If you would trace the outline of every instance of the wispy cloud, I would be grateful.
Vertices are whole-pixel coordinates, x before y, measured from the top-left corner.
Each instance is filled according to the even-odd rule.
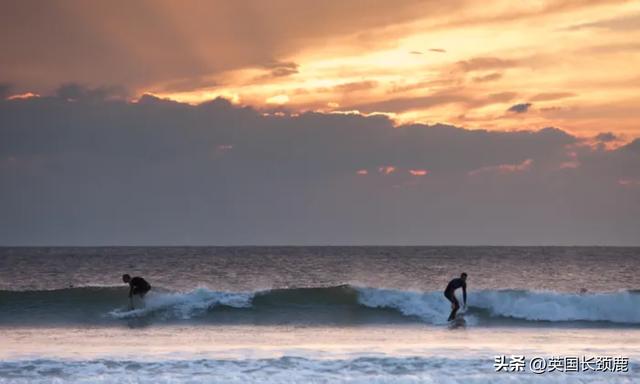
[[[567,29],[571,30],[588,29],[590,28],[625,31],[636,30],[640,29],[640,13],[634,13],[636,14],[624,15],[612,18],[604,19],[572,25]]]
[[[530,103],[520,103],[518,104],[513,105],[506,111],[510,112],[519,113],[525,113],[528,111],[532,104]]]

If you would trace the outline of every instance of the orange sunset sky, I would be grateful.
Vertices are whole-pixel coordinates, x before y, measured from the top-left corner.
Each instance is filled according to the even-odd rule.
[[[499,1],[304,1],[237,1],[120,1],[6,2],[0,15],[1,31],[0,82],[4,82],[5,97],[49,94],[62,84],[72,83],[117,89],[119,97],[135,100],[145,93],[192,104],[223,96],[238,105],[294,113],[303,111],[383,113],[398,123],[417,122],[451,124],[471,129],[516,130],[553,126],[583,137],[611,131],[624,142],[640,135],[640,1]]]

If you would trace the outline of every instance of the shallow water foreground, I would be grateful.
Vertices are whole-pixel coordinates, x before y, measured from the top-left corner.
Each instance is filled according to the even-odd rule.
[[[639,359],[640,329],[501,327],[461,327],[455,328],[396,324],[353,327],[316,326],[165,326],[141,328],[110,327],[82,328],[42,328],[0,329],[0,337],[3,347],[0,353],[0,383],[259,383],[284,383],[301,382],[324,383],[479,383],[512,382],[631,383],[640,381]],[[621,356],[630,357],[629,372],[549,372],[534,374],[526,364],[522,372],[495,372],[494,359],[501,355],[524,355],[527,362],[534,357],[594,357]]]

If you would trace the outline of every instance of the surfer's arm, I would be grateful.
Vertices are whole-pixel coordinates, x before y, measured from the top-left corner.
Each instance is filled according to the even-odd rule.
[[[466,283],[462,286],[463,294],[463,299],[464,305],[466,308],[467,302],[467,298]]]
[[[128,294],[129,300],[129,308],[131,311],[134,307],[133,302],[133,286],[130,285],[129,296]]]

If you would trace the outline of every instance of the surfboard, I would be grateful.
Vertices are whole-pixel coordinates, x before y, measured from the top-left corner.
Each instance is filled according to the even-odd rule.
[[[466,321],[463,313],[457,314],[454,319],[449,321],[449,328],[452,329],[458,328],[467,326],[466,325]]]

